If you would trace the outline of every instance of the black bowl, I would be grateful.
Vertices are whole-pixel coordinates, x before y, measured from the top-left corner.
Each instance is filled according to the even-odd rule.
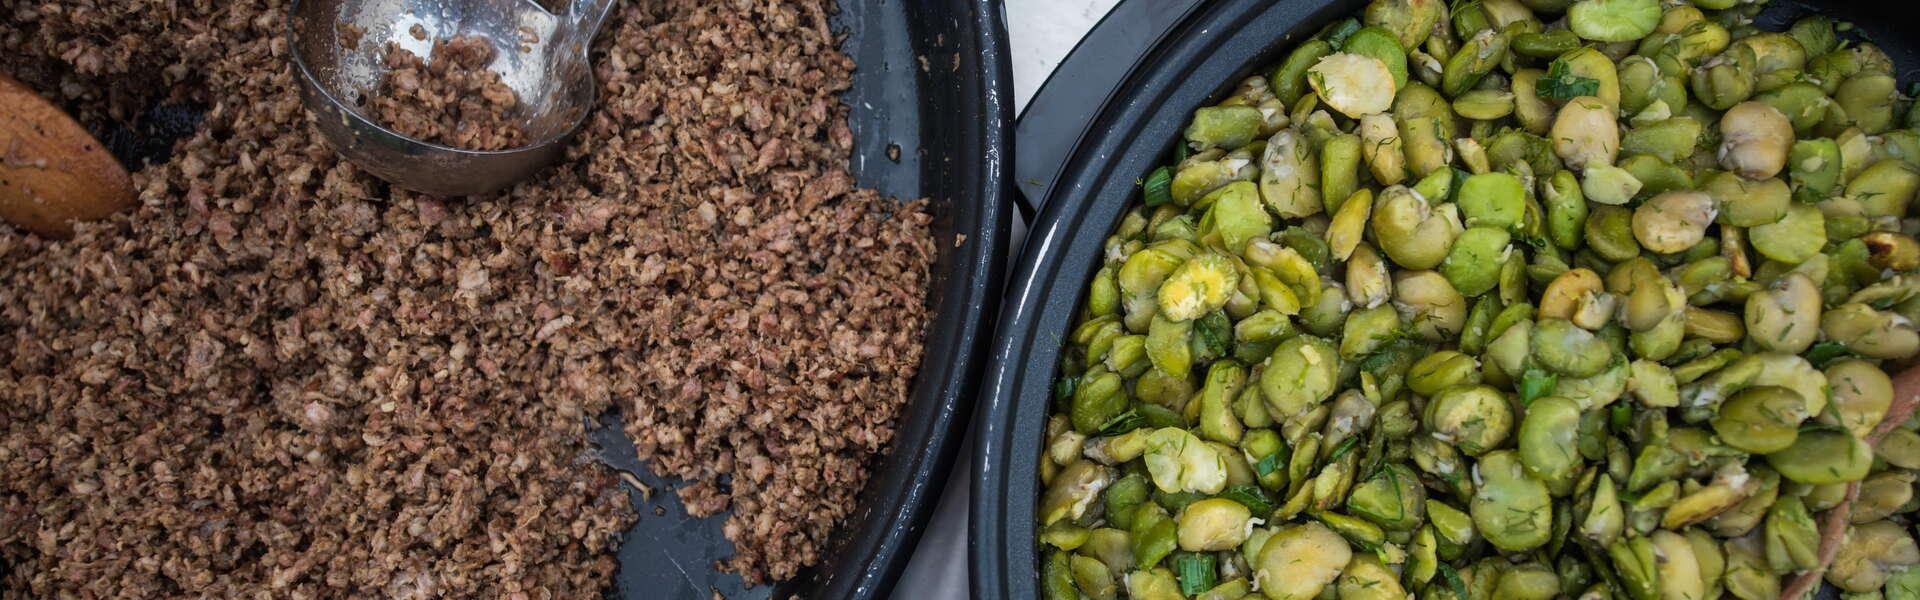
[[[1061,351],[1091,275],[1098,269],[1103,241],[1138,194],[1138,181],[1154,167],[1165,164],[1193,109],[1223,98],[1244,77],[1275,63],[1298,42],[1338,19],[1358,14],[1366,0],[1222,0],[1195,3],[1170,0],[1131,0],[1116,8],[1065,61],[1029,105],[1018,138],[1021,190],[1042,201],[1011,275],[976,424],[978,435],[971,512],[972,591],[975,598],[1039,598],[1035,518],[1042,439]],[[1838,20],[1850,21],[1894,59],[1903,86],[1920,77],[1920,32],[1902,31],[1902,3],[1880,2],[1775,0],[1755,23],[1763,29],[1778,30],[1815,9]]]

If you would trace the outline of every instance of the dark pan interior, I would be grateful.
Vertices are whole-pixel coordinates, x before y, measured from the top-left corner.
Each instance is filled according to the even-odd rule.
[[[1021,123],[1020,187],[1039,208],[1015,265],[992,351],[994,356],[976,423],[979,436],[972,508],[972,588],[976,598],[1038,598],[1034,521],[1043,430],[1061,349],[1089,278],[1098,267],[1102,241],[1137,194],[1137,179],[1166,160],[1191,111],[1224,95],[1244,76],[1277,62],[1293,45],[1338,19],[1358,13],[1366,0],[1219,0],[1202,3],[1179,18],[1151,20],[1168,10],[1129,10],[1129,5],[1162,0],[1127,0],[1060,64],[1067,70],[1079,63],[1100,66],[1055,73],[1027,108],[1027,116],[1047,115],[1048,123]],[[1778,30],[1814,10],[1859,28],[1845,36],[1875,42],[1894,59],[1903,89],[1920,79],[1920,32],[1903,31],[1913,4],[1893,2],[1775,0],[1756,19],[1762,29]],[[1127,31],[1125,35],[1101,35],[1106,30]],[[1101,70],[1125,73],[1102,78]],[[1143,36],[1159,43],[1140,45]],[[1132,39],[1131,44],[1099,40]]]
[[[823,563],[790,582],[747,588],[738,576],[718,570],[715,563],[734,555],[722,529],[727,513],[703,519],[690,518],[673,491],[686,483],[656,477],[639,462],[615,415],[607,415],[594,437],[608,463],[634,473],[653,491],[650,500],[630,491],[640,518],[622,542],[612,597],[638,600],[711,598],[715,592],[731,600],[790,597],[852,599],[886,598],[930,516],[959,447],[979,379],[1003,279],[1009,217],[1005,173],[1011,139],[1010,79],[999,0],[843,1],[833,26],[845,36],[841,49],[855,60],[856,73],[844,97],[855,142],[851,168],[859,184],[902,199],[930,198],[938,258],[929,299],[933,310],[921,366],[909,402],[901,411],[891,453],[876,460],[857,512],[836,534],[836,545],[823,551]]]

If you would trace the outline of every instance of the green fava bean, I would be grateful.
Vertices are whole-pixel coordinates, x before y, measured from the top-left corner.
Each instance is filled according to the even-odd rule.
[[[1786,183],[1777,178],[1758,180],[1747,180],[1731,172],[1717,171],[1705,176],[1700,189],[1711,197],[1719,209],[1719,222],[1740,227],[1752,227],[1776,222],[1785,216],[1792,201],[1791,193]]]
[[[1583,170],[1592,165],[1610,165],[1617,157],[1621,142],[1614,106],[1597,97],[1585,96],[1569,100],[1558,112],[1550,134],[1555,152],[1570,169]]]
[[[1547,216],[1546,230],[1556,246],[1569,250],[1576,249],[1583,243],[1581,239],[1588,213],[1588,208],[1579,183],[1571,171],[1560,170],[1543,183],[1541,196]]]
[[[1642,248],[1661,254],[1670,254],[1685,251],[1704,240],[1707,227],[1712,224],[1716,214],[1715,204],[1711,196],[1701,191],[1675,191],[1660,193],[1637,207],[1632,214],[1630,226],[1634,237]]]
[[[1580,188],[1584,196],[1595,203],[1614,206],[1626,204],[1642,189],[1643,185],[1633,174],[1624,169],[1610,165],[1589,165],[1583,173],[1580,182]]]
[[[1766,455],[1767,462],[1785,478],[1795,482],[1814,485],[1853,482],[1865,478],[1873,461],[1872,449],[1863,441],[1843,431],[1829,430],[1813,430],[1799,433],[1789,447]]]
[[[1767,258],[1789,264],[1799,264],[1817,255],[1826,242],[1825,219],[1818,207],[1799,204],[1789,207],[1786,215],[1779,222],[1753,227],[1748,230],[1748,237],[1755,250]]]
[[[1406,177],[1406,162],[1401,135],[1392,117],[1383,113],[1362,117],[1356,129],[1363,143],[1362,152],[1375,181],[1385,185],[1400,184]]]
[[[1581,41],[1572,31],[1563,29],[1540,32],[1531,32],[1515,35],[1510,48],[1516,53],[1533,58],[1544,59],[1551,59],[1581,47]]]
[[[1480,382],[1480,367],[1477,361],[1471,357],[1458,351],[1442,350],[1423,357],[1410,368],[1407,377],[1407,388],[1423,396],[1432,396],[1444,389],[1458,385],[1472,385]]]
[[[1267,360],[1259,381],[1260,390],[1272,415],[1277,419],[1284,420],[1307,413],[1331,397],[1340,369],[1340,358],[1331,344],[1313,336],[1295,336],[1280,343]]]
[[[1783,494],[1769,511],[1764,528],[1765,554],[1768,562],[1775,571],[1790,571],[1811,568],[1818,564],[1817,551],[1819,532],[1808,509],[1800,497]]]
[[[1213,160],[1191,160],[1182,164],[1175,173],[1168,189],[1174,203],[1183,206],[1193,205],[1208,194],[1234,181],[1249,179],[1252,171],[1251,164],[1243,168],[1236,168],[1237,162],[1223,158]]]
[[[1231,259],[1217,254],[1203,254],[1190,259],[1173,271],[1155,293],[1163,315],[1174,321],[1189,321],[1222,308],[1239,284],[1239,271]]]
[[[1494,70],[1506,56],[1510,39],[1506,33],[1492,28],[1478,32],[1465,42],[1444,64],[1442,90],[1448,97],[1457,97],[1465,93],[1479,83],[1481,79]]]
[[[1846,185],[1845,194],[1863,205],[1868,215],[1873,217],[1890,216],[1900,217],[1906,215],[1910,200],[1920,188],[1920,171],[1899,160],[1885,159],[1874,163],[1856,176]]]
[[[1179,548],[1191,552],[1228,550],[1239,546],[1246,540],[1249,530],[1248,523],[1252,516],[1248,508],[1238,502],[1222,498],[1209,498],[1194,502],[1181,511],[1176,519]]]
[[[1529,563],[1500,571],[1490,600],[1551,600],[1561,592],[1562,585],[1561,577],[1545,565],[1538,563]]]
[[[1409,75],[1406,52],[1394,34],[1385,28],[1377,26],[1368,26],[1357,30],[1347,38],[1341,49],[1342,51],[1371,57],[1381,61],[1392,75],[1395,84],[1394,89],[1405,88]]]
[[[1762,32],[1736,39],[1735,44],[1747,48],[1754,56],[1753,73],[1756,91],[1772,90],[1800,78],[1807,61],[1807,54],[1795,39],[1785,34],[1770,32]]]
[[[1826,581],[1847,592],[1858,593],[1879,592],[1896,573],[1905,571],[1920,563],[1920,547],[1901,524],[1883,520],[1850,527],[1848,532],[1826,575]]]
[[[1075,430],[1084,434],[1097,433],[1112,420],[1122,414],[1126,409],[1128,399],[1123,388],[1124,382],[1120,376],[1104,370],[1084,376],[1073,393],[1070,415]]]
[[[1381,249],[1393,262],[1406,269],[1431,269],[1437,267],[1445,258],[1455,238],[1463,229],[1453,205],[1433,206],[1416,192],[1403,186],[1395,186],[1384,189],[1376,199],[1370,218],[1372,228]]]
[[[1266,597],[1272,600],[1308,600],[1316,597],[1332,583],[1352,558],[1352,551],[1346,541],[1330,529],[1316,521],[1280,528],[1260,547],[1255,564],[1255,578]]]
[[[1362,20],[1366,25],[1383,29],[1393,34],[1401,47],[1408,49],[1420,47],[1448,11],[1446,5],[1442,0],[1372,0],[1364,10]]]
[[[1509,252],[1511,236],[1506,230],[1489,227],[1470,227],[1457,238],[1439,270],[1460,294],[1467,296],[1479,296],[1494,288]]]
[[[1458,195],[1458,203],[1467,227],[1487,227],[1510,229],[1520,224],[1525,208],[1525,188],[1520,179],[1509,174],[1495,172],[1469,176],[1461,185]]]
[[[1846,359],[1830,363],[1824,371],[1831,391],[1830,411],[1822,415],[1824,421],[1827,417],[1856,436],[1864,439],[1884,418],[1893,398],[1892,381],[1885,372],[1871,363],[1854,359]]]
[[[1402,320],[1410,324],[1408,333],[1425,340],[1436,343],[1456,339],[1464,324],[1468,308],[1466,301],[1441,274],[1433,271],[1403,271],[1395,274],[1393,307],[1399,313]]]
[[[1236,149],[1249,143],[1259,132],[1264,117],[1258,109],[1250,106],[1216,106],[1199,108],[1195,111],[1193,120],[1185,131],[1185,138],[1194,150],[1205,150],[1211,148]]]
[[[1703,127],[1699,122],[1689,117],[1674,117],[1640,125],[1628,130],[1620,142],[1620,151],[1627,155],[1650,155],[1670,163],[1686,158],[1693,153],[1702,133]]]
[[[1295,48],[1281,64],[1269,77],[1269,85],[1275,96],[1287,106],[1294,106],[1308,90],[1306,78],[1308,70],[1322,58],[1334,52],[1332,46],[1323,40],[1313,39],[1305,42]]]
[[[1580,406],[1567,399],[1549,396],[1536,399],[1528,405],[1519,427],[1517,438],[1519,459],[1530,474],[1544,482],[1566,481],[1577,475],[1582,461],[1576,449],[1580,415]]]
[[[1273,224],[1271,217],[1262,206],[1257,189],[1251,182],[1240,181],[1229,184],[1210,195],[1215,197],[1202,220],[1199,231],[1203,237],[1218,234],[1221,243],[1229,252],[1239,253],[1250,240],[1267,238],[1272,232]]]
[[[1527,474],[1520,460],[1513,451],[1502,450],[1489,453],[1482,457],[1477,466],[1480,481],[1469,508],[1478,533],[1500,550],[1510,552],[1525,552],[1546,544],[1552,535],[1553,514],[1552,501],[1545,484]]]
[[[1734,45],[1695,68],[1690,77],[1692,97],[1708,108],[1716,110],[1726,110],[1749,99],[1755,91],[1754,64],[1757,60],[1750,48],[1742,45]]]
[[[1360,135],[1353,134],[1341,134],[1328,139],[1321,149],[1319,162],[1321,187],[1320,194],[1328,214],[1336,214],[1343,207],[1346,200],[1361,190],[1358,175],[1358,170],[1362,155],[1363,141]]]
[[[1806,404],[1799,394],[1787,388],[1771,386],[1757,386],[1743,390],[1724,402],[1712,421],[1712,426],[1723,442],[1739,450],[1755,454],[1767,454],[1787,449],[1796,441],[1800,424],[1807,418]]]
[[[1816,125],[1820,124],[1829,111],[1831,100],[1818,86],[1803,82],[1793,82],[1755,95],[1752,100],[1771,107],[1783,114],[1788,120],[1794,132],[1802,135],[1810,133]]]
[[[1358,360],[1372,354],[1400,336],[1400,316],[1392,307],[1384,305],[1354,311],[1344,323],[1340,344],[1340,357],[1349,360]]]
[[[1834,24],[1831,19],[1819,14],[1813,14],[1802,18],[1791,25],[1787,34],[1794,39],[1808,56],[1816,56],[1825,54],[1833,50],[1837,42]]]
[[[1371,554],[1355,554],[1342,571],[1336,587],[1339,598],[1351,600],[1402,600],[1409,595],[1399,582],[1399,576],[1394,570],[1390,569],[1377,557]]]
[[[1619,206],[1602,205],[1593,207],[1585,224],[1585,239],[1587,246],[1603,259],[1616,262],[1622,261],[1638,256],[1640,249],[1631,227],[1632,212]]]
[[[1606,369],[1613,357],[1609,347],[1590,332],[1562,319],[1549,318],[1538,321],[1531,331],[1530,342],[1533,358],[1543,366],[1568,377],[1581,378],[1594,376]]]
[[[1753,293],[1747,299],[1744,314],[1744,322],[1749,340],[1762,349],[1798,354],[1805,351],[1813,342],[1819,331],[1822,300],[1819,289],[1812,279],[1801,273],[1788,273],[1764,290]]]
[[[1402,139],[1410,175],[1424,177],[1448,167],[1452,160],[1452,141],[1455,136],[1455,125],[1451,108],[1440,93],[1427,86],[1410,82],[1395,99],[1393,109],[1394,120]]]
[[[1218,493],[1226,487],[1228,477],[1226,457],[1217,448],[1183,429],[1175,427],[1165,427],[1153,431],[1148,438],[1142,459],[1156,488],[1165,493],[1196,492],[1209,495]]]
[[[1455,114],[1471,119],[1490,121],[1500,119],[1513,113],[1515,109],[1515,98],[1512,92],[1497,90],[1474,90],[1457,97],[1452,104]]]
[[[1654,32],[1661,22],[1660,4],[1655,0],[1582,0],[1573,4],[1568,11],[1569,26],[1575,34],[1584,39],[1600,42],[1623,42],[1636,41]]]
[[[1059,522],[1079,519],[1106,486],[1113,482],[1115,477],[1113,469],[1088,460],[1081,459],[1065,466],[1048,483],[1039,505],[1042,525],[1049,526]]]
[[[1717,155],[1723,167],[1749,179],[1765,179],[1775,176],[1785,165],[1794,136],[1792,124],[1779,110],[1760,102],[1740,102],[1728,107],[1715,107],[1727,109],[1719,123],[1721,142]]]
[[[1893,111],[1897,96],[1895,79],[1889,75],[1878,73],[1861,73],[1848,78],[1840,84],[1834,93],[1833,100],[1851,124],[1869,134],[1876,134],[1886,131],[1894,121]]]
[[[1347,508],[1355,514],[1389,531],[1410,531],[1420,526],[1425,520],[1426,493],[1413,469],[1403,464],[1389,463],[1356,486],[1347,501]]]
[[[1619,161],[1618,168],[1630,174],[1634,180],[1642,184],[1634,198],[1644,198],[1671,191],[1691,191],[1692,183],[1691,174],[1684,169],[1653,156],[1644,154],[1625,157]]]
[[[1387,111],[1391,107],[1397,88],[1391,71],[1386,63],[1374,57],[1350,52],[1339,52],[1324,57],[1308,71],[1308,81],[1320,99],[1330,107],[1352,119]]]
[[[1822,315],[1821,330],[1826,338],[1839,344],[1854,353],[1868,358],[1889,359],[1903,359],[1914,355],[1920,348],[1920,338],[1911,322],[1894,314],[1877,310],[1866,304],[1854,302],[1838,306]]]
[[[1191,342],[1192,321],[1175,321],[1156,315],[1151,322],[1145,344],[1146,354],[1154,369],[1175,379],[1184,380],[1188,377],[1193,361]]]
[[[1543,135],[1549,132],[1553,116],[1554,108],[1539,96],[1538,82],[1546,73],[1539,69],[1521,69],[1512,76],[1510,83],[1514,101],[1514,115],[1525,131],[1537,135]]]
[[[1454,445],[1467,456],[1480,456],[1500,446],[1512,432],[1514,417],[1506,400],[1496,388],[1484,385],[1462,386],[1444,389],[1429,400],[1422,423],[1434,438]]]
[[[1135,571],[1125,576],[1128,600],[1180,600],[1183,596],[1174,574],[1166,568],[1155,568],[1150,570]]]
[[[1283,130],[1268,140],[1261,160],[1259,192],[1266,205],[1275,213],[1285,218],[1300,218],[1319,213],[1324,207],[1318,193],[1319,179],[1319,168],[1310,151],[1308,142],[1292,130]]]

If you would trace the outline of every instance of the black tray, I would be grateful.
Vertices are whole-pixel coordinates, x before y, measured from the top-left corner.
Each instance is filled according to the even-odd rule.
[[[1014,268],[993,346],[993,359],[974,427],[978,434],[971,512],[972,595],[982,599],[1039,598],[1034,520],[1043,430],[1061,349],[1091,274],[1098,268],[1102,242],[1137,195],[1137,180],[1166,159],[1193,109],[1219,99],[1252,70],[1273,64],[1302,39],[1339,18],[1357,14],[1366,0],[1127,0],[1116,7],[1063,62],[1030,103],[1018,128],[1018,187],[1038,209]],[[1837,20],[1851,21],[1895,60],[1903,87],[1920,78],[1920,31],[1903,31],[1905,3],[1885,2],[1775,0],[1756,21],[1762,29],[1779,30],[1815,8]]]
[[[987,343],[1001,293],[1010,217],[1011,86],[1000,0],[883,0],[843,2],[833,27],[846,36],[841,47],[858,66],[845,97],[855,141],[851,168],[859,184],[899,198],[930,198],[938,259],[928,300],[933,309],[920,370],[888,455],[878,458],[856,513],[837,535],[822,564],[783,584],[747,588],[738,576],[716,570],[715,563],[734,554],[721,529],[726,515],[691,519],[673,491],[686,483],[656,477],[639,462],[612,414],[593,435],[608,463],[632,472],[654,491],[650,502],[630,491],[640,518],[619,547],[619,569],[610,596],[632,600],[707,599],[717,592],[730,600],[795,597],[862,600],[887,597],[929,519],[957,453],[985,362]]]

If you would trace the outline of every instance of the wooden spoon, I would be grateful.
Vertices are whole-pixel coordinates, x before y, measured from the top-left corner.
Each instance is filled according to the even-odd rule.
[[[14,79],[0,73],[0,220],[41,236],[60,239],[71,237],[74,222],[103,218],[135,203],[135,193],[130,175],[100,143],[66,113]]]

